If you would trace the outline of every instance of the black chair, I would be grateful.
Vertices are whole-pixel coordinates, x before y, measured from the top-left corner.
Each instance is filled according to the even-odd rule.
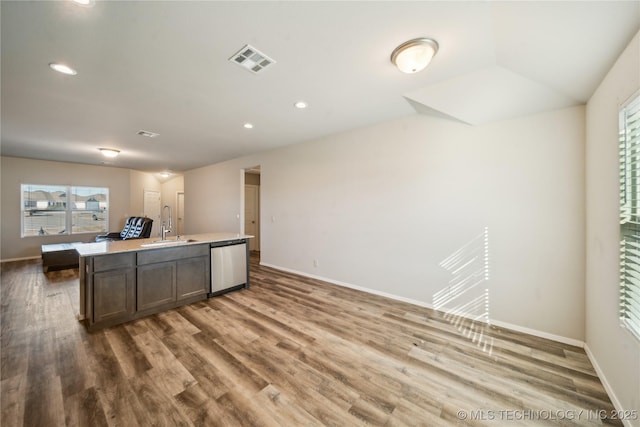
[[[96,242],[105,241],[111,241],[135,239],[147,238],[150,237],[153,220],[146,217],[128,217],[121,232],[111,232],[104,235],[98,235],[95,239]]]

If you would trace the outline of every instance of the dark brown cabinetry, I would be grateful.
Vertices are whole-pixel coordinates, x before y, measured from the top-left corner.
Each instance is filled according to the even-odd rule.
[[[162,263],[139,266],[137,270],[137,310],[141,311],[151,309],[175,302],[176,300],[176,269],[175,262]]]
[[[135,273],[134,269],[127,269],[96,273],[94,277],[94,322],[102,322],[114,319],[122,319],[126,320],[134,311],[134,297]]]
[[[86,264],[86,273],[87,293],[86,316],[89,328],[93,330],[117,324],[207,298],[210,286],[210,257],[208,244],[198,244],[185,246],[96,256],[87,258]]]
[[[138,256],[137,281],[137,307],[138,311],[175,306],[179,303],[206,298],[209,288],[210,274],[209,245],[197,245],[177,248],[168,248],[142,252]]]
[[[135,254],[117,254],[95,257],[93,264],[94,271],[92,293],[93,301],[92,324],[113,324],[128,320],[135,310]]]
[[[177,300],[182,301],[190,299],[196,296],[208,295],[210,287],[210,262],[208,248],[206,246],[207,255],[195,258],[181,260],[176,262],[176,272]]]

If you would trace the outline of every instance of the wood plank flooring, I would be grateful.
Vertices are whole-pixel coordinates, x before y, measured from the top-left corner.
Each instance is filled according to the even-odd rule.
[[[570,425],[622,425],[619,421],[604,416],[614,409],[583,349],[507,330],[447,317],[427,309],[252,264],[250,288],[90,334],[75,318],[78,311],[78,270],[43,273],[40,261],[2,263],[1,278],[1,311],[0,424],[4,426],[329,426]]]

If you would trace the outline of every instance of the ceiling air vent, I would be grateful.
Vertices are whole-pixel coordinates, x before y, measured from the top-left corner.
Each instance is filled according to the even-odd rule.
[[[247,44],[229,59],[229,60],[254,73],[259,73],[272,64],[273,64],[277,61],[275,61],[253,47]]]
[[[139,130],[137,133],[137,135],[153,138],[157,137],[159,134],[152,132],[143,130]]]

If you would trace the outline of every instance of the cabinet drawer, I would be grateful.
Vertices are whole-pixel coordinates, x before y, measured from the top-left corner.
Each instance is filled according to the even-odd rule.
[[[142,265],[175,260],[195,257],[209,255],[209,244],[200,244],[198,245],[188,245],[177,247],[165,248],[142,251],[138,253],[137,265]]]
[[[129,253],[122,253],[106,255],[94,256],[93,267],[94,272],[96,272],[134,267],[135,266],[136,254],[133,252]]]

